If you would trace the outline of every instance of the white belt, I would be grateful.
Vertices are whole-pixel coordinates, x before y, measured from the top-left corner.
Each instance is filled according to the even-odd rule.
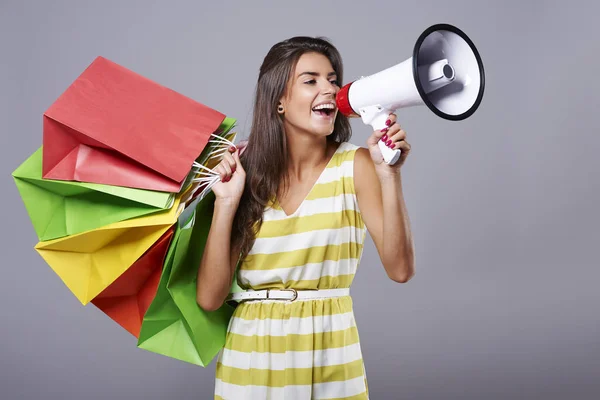
[[[232,300],[237,302],[252,300],[285,300],[289,301],[328,298],[345,296],[349,296],[349,288],[326,289],[312,290],[298,290],[291,288],[287,289],[278,289],[252,290],[245,290],[247,291],[233,293],[228,296],[226,301]]]

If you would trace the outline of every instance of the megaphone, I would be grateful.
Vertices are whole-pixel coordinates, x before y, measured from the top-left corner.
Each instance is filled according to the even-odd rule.
[[[426,29],[419,37],[414,45],[412,57],[394,66],[367,77],[363,77],[342,87],[338,93],[336,99],[338,110],[347,117],[361,117],[364,123],[371,126],[375,130],[383,129],[389,114],[400,108],[421,105],[425,105],[438,116],[448,120],[456,121],[465,119],[473,114],[481,102],[483,96],[485,81],[483,64],[480,56],[473,43],[464,32],[454,26],[447,24],[436,24]],[[399,158],[402,151],[390,149],[381,139],[378,144],[386,163],[393,165]]]

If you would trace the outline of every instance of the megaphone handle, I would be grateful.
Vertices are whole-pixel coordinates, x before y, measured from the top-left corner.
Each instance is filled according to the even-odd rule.
[[[387,127],[386,122],[389,116],[394,110],[390,110],[378,105],[367,107],[360,110],[360,114],[363,122],[371,126],[375,130],[380,130]],[[400,157],[401,153],[400,149],[393,150],[388,147],[383,140],[379,140],[378,145],[383,156],[385,162],[390,165],[394,165]]]

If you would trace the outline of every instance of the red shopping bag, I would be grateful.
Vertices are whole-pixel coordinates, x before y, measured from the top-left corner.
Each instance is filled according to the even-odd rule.
[[[43,118],[43,178],[49,179],[88,182],[169,192],[179,192],[193,162],[201,153],[213,133],[225,119],[225,115],[131,71],[103,57],[98,57],[67,89],[46,111]]]
[[[174,233],[174,228],[172,227],[130,267],[115,281],[92,300],[93,304],[134,336],[139,337],[142,321],[145,314],[156,294],[162,272],[164,260]]]

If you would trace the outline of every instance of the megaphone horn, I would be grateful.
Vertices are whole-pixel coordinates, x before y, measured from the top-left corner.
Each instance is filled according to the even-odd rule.
[[[466,119],[475,112],[482,100],[485,83],[483,63],[475,46],[465,33],[454,26],[447,24],[436,24],[428,28],[420,35],[415,44],[412,57],[394,66],[367,77],[363,77],[342,87],[336,97],[337,107],[342,114],[348,117],[361,117],[364,123],[371,126],[375,130],[383,129],[389,114],[401,108],[419,105],[425,105],[439,117],[455,121]],[[393,165],[399,158],[402,151],[389,149],[381,139],[378,144],[386,163]]]

